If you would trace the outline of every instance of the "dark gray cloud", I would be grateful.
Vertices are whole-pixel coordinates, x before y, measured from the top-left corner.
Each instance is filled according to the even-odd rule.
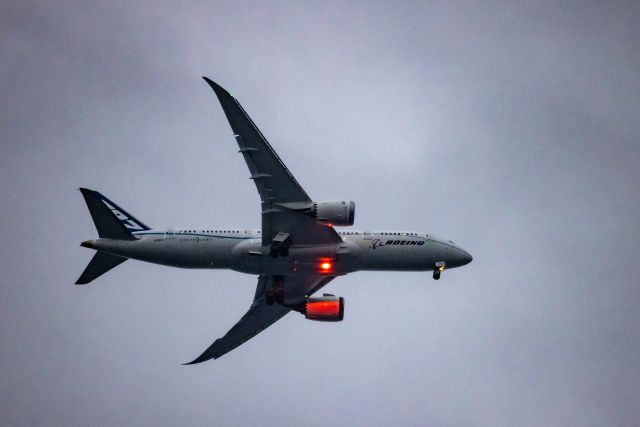
[[[479,2],[474,4],[357,2],[312,4],[214,2],[166,3],[4,2],[0,10],[0,133],[2,271],[0,325],[0,419],[3,424],[108,425],[136,424],[295,425],[638,425],[640,388],[638,254],[640,206],[639,182],[640,9],[635,2]],[[72,286],[92,254],[77,244],[96,234],[77,187],[97,188],[155,227],[259,225],[258,199],[216,99],[199,77],[204,74],[224,85],[238,98],[309,193],[319,199],[345,197],[358,201],[357,228],[429,230],[457,241],[474,255],[474,262],[434,283],[428,274],[358,273],[337,280],[328,287],[348,300],[346,320],[338,325],[317,324],[292,315],[221,360],[193,367],[180,367],[228,329],[246,309],[256,284],[253,277],[225,271],[187,271],[129,261],[87,287]]]

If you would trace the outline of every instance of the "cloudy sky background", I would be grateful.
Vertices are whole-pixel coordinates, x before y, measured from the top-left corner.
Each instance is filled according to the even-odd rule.
[[[0,232],[4,240],[0,260],[0,424],[23,425],[199,425],[638,425],[640,421],[640,270],[637,245],[640,240],[640,148],[640,7],[637,2],[348,2],[188,2],[177,7],[174,2],[5,2],[0,7]],[[317,199],[354,199],[357,205],[356,228],[422,230],[450,238],[475,255],[473,263],[433,281],[428,273],[357,273],[332,282],[326,289],[347,299],[345,321],[338,324],[311,323],[295,313],[225,357],[201,365],[184,367],[246,312],[255,288],[255,277],[227,271],[189,271],[129,261],[85,287],[72,285],[93,254],[77,244],[97,234],[77,187],[95,188],[153,227],[260,226],[258,196],[218,102],[201,76],[208,75],[237,97],[308,193]]]

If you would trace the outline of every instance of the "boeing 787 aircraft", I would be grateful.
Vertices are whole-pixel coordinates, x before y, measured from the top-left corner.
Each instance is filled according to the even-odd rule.
[[[97,191],[80,188],[98,232],[99,239],[85,241],[80,245],[97,251],[76,283],[85,285],[128,259],[132,259],[183,268],[229,269],[259,276],[255,296],[248,310],[232,328],[189,364],[194,364],[221,357],[253,337],[293,310],[312,320],[323,321],[342,321],[344,313],[344,299],[330,294],[312,296],[335,277],[362,270],[375,271],[433,271],[433,278],[437,280],[445,269],[467,265],[473,257],[454,243],[423,232],[387,231],[336,231],[333,226],[350,226],[354,224],[355,205],[353,201],[313,201],[293,176],[237,100],[218,84],[204,77],[217,96],[229,122],[242,155],[261,199],[261,229],[231,229],[227,228],[172,230],[153,230]]]

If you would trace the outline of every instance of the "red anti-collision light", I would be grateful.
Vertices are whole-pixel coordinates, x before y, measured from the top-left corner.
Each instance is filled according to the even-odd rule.
[[[332,258],[319,258],[317,266],[318,271],[322,274],[332,274],[334,271],[334,263]]]

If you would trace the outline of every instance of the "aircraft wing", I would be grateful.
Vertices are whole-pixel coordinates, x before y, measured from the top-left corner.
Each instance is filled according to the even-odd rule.
[[[317,244],[341,242],[341,238],[332,227],[318,223],[304,212],[313,206],[311,199],[290,172],[237,100],[219,85],[207,78],[203,77],[216,94],[232,129],[236,140],[250,172],[250,178],[254,181],[262,202],[262,246],[269,245],[274,237],[281,232],[290,234],[292,244]]]
[[[244,316],[222,337],[218,339],[196,359],[184,365],[197,364],[212,359],[216,359],[229,352],[255,336],[267,328],[288,313],[291,309],[277,303],[268,305],[265,300],[265,292],[273,284],[274,276],[268,275],[261,275],[258,279],[258,283],[254,300],[251,306]],[[286,276],[285,280],[287,288],[300,294],[311,295],[332,280],[333,276],[316,276],[310,277]]]

